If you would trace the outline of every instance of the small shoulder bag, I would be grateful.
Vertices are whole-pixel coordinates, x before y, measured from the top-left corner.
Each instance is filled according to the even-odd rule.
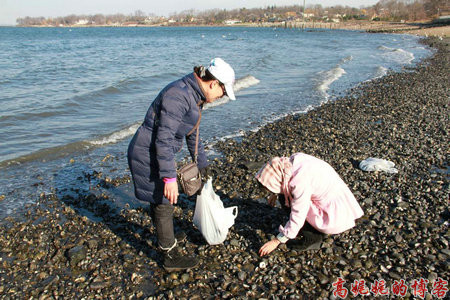
[[[201,112],[199,107],[199,119],[194,127],[187,135],[187,136],[191,135],[196,129],[196,142],[195,149],[194,158],[193,162],[187,164],[180,168],[177,173],[178,180],[184,193],[189,196],[193,195],[201,188],[202,182],[201,174],[198,168],[197,161],[198,152],[199,132],[199,126],[201,118]]]

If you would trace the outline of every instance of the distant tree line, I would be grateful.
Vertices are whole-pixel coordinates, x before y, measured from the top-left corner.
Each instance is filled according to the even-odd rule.
[[[146,14],[138,9],[134,14],[130,15],[119,14],[109,15],[98,14],[92,15],[71,15],[63,17],[50,18],[38,17],[32,17],[18,18],[16,21],[18,26],[58,26],[87,25],[117,25],[129,23],[136,23],[140,24],[153,23],[157,23],[161,21],[162,17],[158,17],[153,14]]]
[[[436,18],[443,13],[449,13],[450,11],[449,0],[381,0],[370,9],[377,15],[379,19],[384,20],[392,21],[407,20],[411,21]]]
[[[167,18],[145,13],[139,10],[130,15],[119,14],[109,15],[98,14],[94,15],[72,15],[54,18],[34,17],[25,17],[16,19],[18,26],[64,26],[83,25],[108,26],[132,24],[159,24],[163,23],[176,24],[182,23],[203,25],[208,24],[221,24],[227,20],[236,20],[242,22],[262,22],[281,21],[295,19],[327,21],[339,18],[339,22],[354,19],[363,19],[391,21],[411,21],[435,18],[441,14],[449,12],[448,0],[381,0],[373,6],[357,8],[339,5],[325,8],[320,5],[311,5],[304,8],[298,5],[280,7],[270,6],[263,8],[243,8],[231,10],[221,9],[214,9],[205,11],[187,10],[173,14]]]

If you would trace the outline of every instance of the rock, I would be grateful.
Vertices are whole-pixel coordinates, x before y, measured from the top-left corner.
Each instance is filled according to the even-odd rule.
[[[446,255],[449,256],[450,256],[450,250],[448,249],[442,249],[441,252]]]
[[[245,280],[247,275],[246,272],[240,271],[238,274],[238,276],[239,280],[243,281]]]
[[[99,290],[104,288],[107,287],[107,283],[103,281],[97,281],[99,282],[94,282],[89,285],[89,288],[93,290]]]
[[[230,242],[230,245],[238,247],[240,244],[238,240],[234,239],[233,238]]]
[[[190,279],[190,275],[188,273],[184,273],[181,277],[181,282],[185,283],[186,282]]]
[[[97,239],[91,239],[87,242],[89,249],[94,250],[92,249],[97,249],[99,243]]]
[[[439,277],[437,273],[435,272],[431,272],[428,276],[428,278],[426,279],[428,279],[430,283],[432,283]]]
[[[81,261],[86,258],[87,252],[87,251],[86,247],[82,245],[78,245],[70,249],[67,254],[69,259],[70,263],[71,266],[75,266]]]

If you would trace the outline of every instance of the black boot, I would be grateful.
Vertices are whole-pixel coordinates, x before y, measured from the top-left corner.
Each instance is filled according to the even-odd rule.
[[[192,268],[198,265],[198,259],[194,256],[183,255],[176,246],[178,241],[175,237],[173,227],[173,216],[174,206],[166,204],[161,204],[156,206],[154,210],[155,222],[159,246],[159,247],[164,253],[164,258],[163,267],[168,271],[177,271]],[[182,232],[176,235],[181,239],[185,239],[186,235]]]
[[[181,243],[186,241],[187,237],[186,233],[184,231],[180,231],[176,233],[175,234],[175,238],[177,242],[177,243]]]
[[[165,252],[164,257],[164,261],[163,266],[165,270],[169,272],[178,271],[184,270],[196,267],[199,263],[198,257],[183,254],[178,247],[174,247],[174,248]]]

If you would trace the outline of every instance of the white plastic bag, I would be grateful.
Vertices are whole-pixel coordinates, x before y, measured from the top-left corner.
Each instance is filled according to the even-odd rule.
[[[382,159],[370,157],[360,162],[359,166],[361,170],[368,171],[384,171],[390,173],[398,173],[398,169],[394,168],[395,164],[393,162]]]
[[[219,196],[214,192],[212,184],[212,179],[209,179],[202,189],[201,195],[197,196],[197,200],[193,220],[194,225],[197,227],[204,237],[208,244],[212,245],[221,244],[226,239],[229,228],[233,225],[238,212],[237,206],[225,208]]]

